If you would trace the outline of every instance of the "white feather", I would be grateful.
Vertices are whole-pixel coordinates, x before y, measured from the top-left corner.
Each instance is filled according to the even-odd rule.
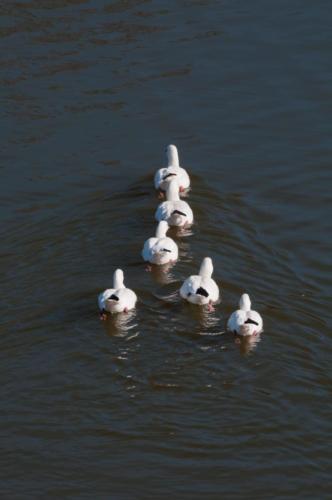
[[[113,279],[113,288],[107,289],[98,296],[98,306],[101,311],[105,310],[111,313],[116,313],[130,310],[134,308],[136,304],[137,298],[136,294],[130,289],[125,287],[124,282],[124,277],[122,269],[118,269],[114,272]],[[113,299],[109,299],[113,295],[119,300]]]
[[[251,310],[251,302],[248,294],[243,294],[240,299],[239,304],[239,309],[232,313],[228,321],[227,326],[228,330],[243,336],[248,336],[257,334],[262,331],[263,327],[263,322],[262,318],[258,312]],[[249,320],[253,321],[258,324],[250,323],[245,323]]]
[[[179,166],[179,161],[177,148],[173,145],[169,145],[166,149],[168,164],[168,166],[160,169],[156,172],[154,179],[154,184],[156,189],[160,189],[166,191],[169,183],[172,179],[176,178],[178,182],[180,190],[184,190],[190,187],[190,179],[188,174],[185,169]]]
[[[199,274],[197,275],[193,275],[186,279],[180,290],[181,297],[195,304],[201,305],[218,302],[219,298],[219,288],[215,281],[211,278],[213,270],[212,260],[207,257],[202,262]],[[201,288],[206,291],[207,295],[206,296],[196,292]]]
[[[159,221],[165,220],[171,226],[180,226],[189,225],[193,223],[193,213],[188,203],[184,201],[179,199],[179,188],[178,183],[174,178],[169,184],[167,188],[166,195],[166,201],[160,204],[157,209],[155,216],[156,220]]]
[[[176,261],[178,258],[178,247],[172,238],[166,237],[166,234],[169,227],[166,221],[161,221],[158,225],[156,232],[156,236],[148,239],[145,243],[142,252],[142,256],[145,261],[148,261],[154,264],[161,265]]]

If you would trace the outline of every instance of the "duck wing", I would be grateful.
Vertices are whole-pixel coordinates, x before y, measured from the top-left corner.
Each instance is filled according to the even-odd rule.
[[[106,289],[105,291],[99,294],[98,299],[98,305],[100,310],[106,309],[105,308],[105,302],[115,291],[115,289]]]
[[[233,312],[230,317],[227,324],[227,328],[233,332],[237,332],[239,328],[243,325],[247,318],[247,314],[245,311],[241,310],[236,310],[238,311]]]
[[[158,238],[154,237],[152,237],[145,241],[142,252],[142,256],[145,261],[148,261],[152,253],[152,250],[154,246],[158,243]]]
[[[159,205],[155,214],[155,217],[157,221],[166,220],[171,216],[173,209],[172,211],[173,206],[173,202],[167,201],[165,202],[164,202]]]
[[[193,275],[186,279],[182,286],[180,290],[180,293],[183,298],[187,298],[188,296],[192,294],[196,294],[198,289],[201,287],[201,282],[202,280],[201,276],[197,275]]]

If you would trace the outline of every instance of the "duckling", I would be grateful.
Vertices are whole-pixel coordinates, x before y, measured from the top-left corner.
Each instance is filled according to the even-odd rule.
[[[262,331],[263,327],[263,322],[262,318],[259,313],[251,309],[251,303],[250,298],[248,294],[243,294],[240,299],[239,304],[239,309],[232,313],[228,321],[227,325],[227,329],[239,335],[243,336],[247,336],[256,335]]]
[[[98,303],[100,311],[100,317],[103,321],[106,319],[106,312],[112,313],[127,312],[135,307],[137,299],[136,293],[130,289],[125,287],[124,282],[124,274],[121,269],[117,269],[113,275],[113,288],[107,289],[98,296]]]
[[[202,262],[199,273],[198,275],[193,275],[185,280],[180,290],[181,297],[194,304],[201,305],[209,304],[209,310],[213,310],[213,303],[217,302],[219,298],[219,289],[217,284],[212,278],[213,268],[212,259],[208,257],[205,257]]]
[[[178,258],[178,246],[172,238],[166,236],[169,226],[166,221],[162,220],[158,224],[155,236],[148,239],[145,243],[142,252],[142,256],[144,260],[149,262],[153,264],[162,265],[172,262],[175,262]]]
[[[166,153],[168,162],[168,166],[160,169],[155,173],[154,181],[155,189],[160,189],[166,191],[169,183],[172,179],[176,178],[178,182],[180,192],[185,191],[190,185],[190,179],[188,174],[186,170],[179,166],[179,160],[178,151],[175,145],[169,145],[166,149]]]
[[[166,220],[170,226],[182,226],[189,225],[193,223],[193,213],[188,203],[180,199],[179,194],[179,185],[177,180],[174,179],[169,182],[166,193],[166,200],[159,205],[155,214],[156,221]]]

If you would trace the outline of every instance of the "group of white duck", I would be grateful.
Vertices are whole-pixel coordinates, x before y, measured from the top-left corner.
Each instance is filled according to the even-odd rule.
[[[193,223],[193,213],[188,203],[180,198],[181,194],[187,193],[190,187],[190,179],[186,170],[180,167],[178,152],[176,146],[170,144],[166,149],[168,166],[160,169],[155,173],[154,184],[156,189],[165,194],[166,198],[158,207],[155,213],[155,218],[158,222],[155,236],[148,239],[143,246],[142,255],[144,261],[159,266],[176,262],[179,254],[177,243],[171,238],[166,236],[170,226],[187,227]],[[205,257],[202,261],[198,275],[193,275],[186,279],[179,290],[180,296],[191,303],[200,306],[207,306],[209,310],[213,310],[213,305],[219,301],[219,288],[216,282],[212,279],[213,265],[211,257]],[[99,295],[98,300],[101,319],[107,319],[107,313],[125,313],[136,307],[137,297],[135,292],[124,285],[124,275],[122,269],[117,269],[113,276],[113,288],[107,289]],[[251,309],[251,302],[248,294],[242,294],[239,303],[239,309],[232,313],[227,323],[228,330],[242,336],[256,335],[262,331],[263,325],[262,318],[259,313]]]

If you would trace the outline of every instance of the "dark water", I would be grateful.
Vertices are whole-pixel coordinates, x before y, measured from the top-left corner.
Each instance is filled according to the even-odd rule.
[[[330,1],[199,1],[22,0],[1,3],[1,291],[1,498],[194,499],[331,498],[331,420],[330,245],[331,226],[328,208],[331,198],[332,119],[331,8]],[[140,259],[142,244],[154,231],[153,213],[158,202],[152,188],[152,173],[164,163],[164,146],[172,142],[179,146],[181,163],[191,172],[193,188],[188,199],[197,219],[191,235],[179,239],[181,260],[166,273],[146,273]],[[214,259],[216,278],[222,289],[223,301],[211,315],[181,303],[174,292],[207,254]],[[97,318],[96,295],[110,284],[114,268],[121,267],[140,298],[136,313],[125,318],[117,317],[102,325]],[[243,291],[249,292],[266,325],[258,344],[238,343],[225,330],[225,323]]]

